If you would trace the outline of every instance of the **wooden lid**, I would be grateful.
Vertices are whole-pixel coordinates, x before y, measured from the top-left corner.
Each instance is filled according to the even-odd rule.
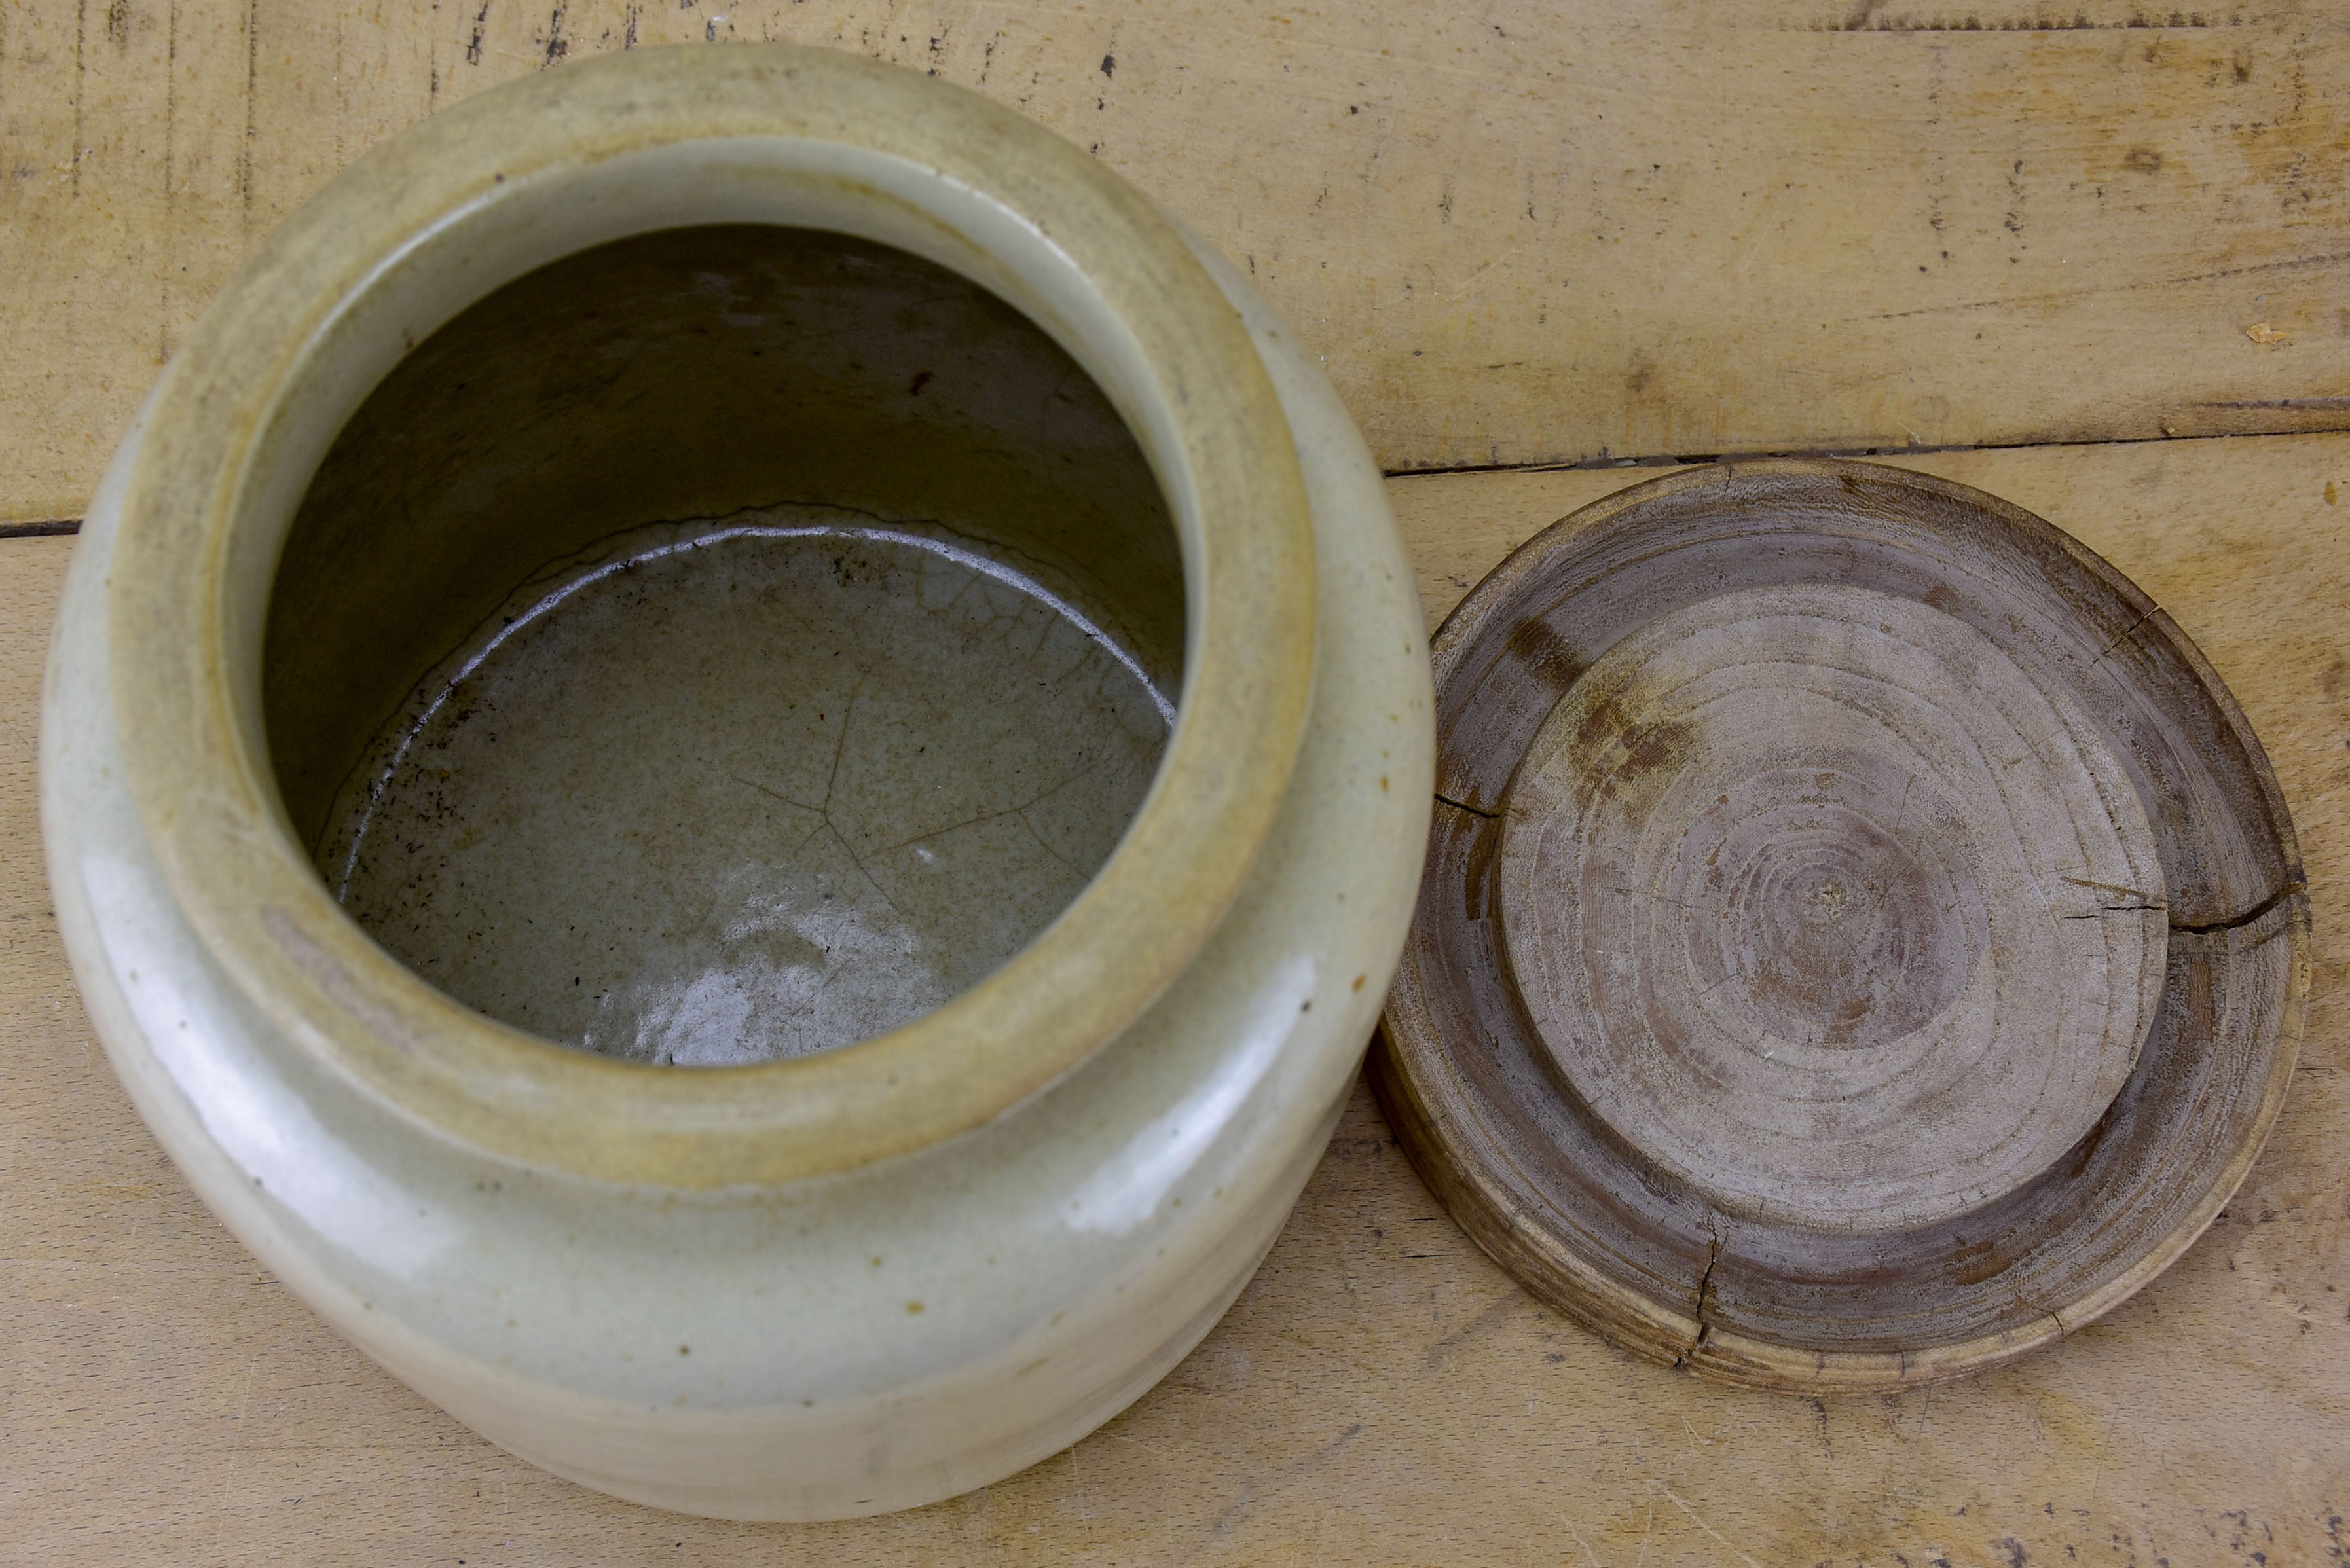
[[[2307,911],[2293,831],[2258,742],[2195,647],[2125,577],[2043,521],[1975,491],[1874,464],[1774,460],[1686,471],[1589,506],[1529,542],[1473,591],[1438,634],[1439,793],[1427,877],[1373,1078],[1412,1159],[1474,1237],[1540,1295],[1625,1347],[1729,1380],[1798,1391],[1898,1386],[1990,1366],[2060,1334],[2122,1301],[2190,1244],[2240,1182],[2282,1098],[2306,992]]]

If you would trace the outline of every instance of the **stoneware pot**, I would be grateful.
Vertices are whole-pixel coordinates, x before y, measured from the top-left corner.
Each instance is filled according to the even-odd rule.
[[[1374,466],[1339,403],[1279,322],[1223,261],[1084,152],[972,93],[833,52],[749,47],[649,51],[565,67],[452,108],[370,153],[292,218],[224,290],[148,397],[89,509],[57,628],[43,723],[43,818],[57,913],[93,1022],[132,1100],[200,1195],[283,1282],[391,1372],[501,1447],[582,1484],[666,1509],[744,1519],[830,1519],[918,1505],[995,1480],[1070,1443],[1137,1397],[1196,1344],[1248,1279],[1325,1145],[1384,995],[1409,919],[1430,813],[1431,697],[1419,607]]]

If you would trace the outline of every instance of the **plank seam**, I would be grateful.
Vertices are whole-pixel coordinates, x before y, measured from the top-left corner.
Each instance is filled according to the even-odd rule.
[[[2157,444],[2211,441],[2263,440],[2350,433],[2350,423],[2316,429],[2219,431],[2195,434],[2027,440],[1960,443],[1756,449],[1752,451],[1680,455],[1662,453],[1619,457],[1607,454],[1567,462],[1467,464],[1383,469],[1383,478],[1397,479],[1492,472],[1537,473],[1638,469],[1666,469],[1780,458],[1860,460],[1919,456],[1960,452]],[[2330,400],[2290,400],[2261,406],[2299,407],[2338,404],[2350,414],[2350,399]]]

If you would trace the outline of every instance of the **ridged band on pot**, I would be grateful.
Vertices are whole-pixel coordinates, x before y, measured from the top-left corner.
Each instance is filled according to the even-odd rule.
[[[1257,861],[1295,759],[1315,680],[1315,559],[1306,492],[1284,410],[1240,317],[1173,223],[1079,150],[983,98],[841,54],[776,47],[665,52],[573,66],[452,109],[366,157],[296,214],[231,283],[189,337],[147,408],[144,441],[126,478],[111,588],[114,691],[134,795],[173,889],[215,957],[286,1033],[380,1099],[447,1135],[525,1164],[613,1180],[704,1189],[847,1170],[980,1125],[1059,1078],[1139,1016],[1199,950]],[[929,1015],[843,1050],[759,1065],[675,1072],[570,1053],[463,1008],[388,957],[335,905],[288,828],[266,759],[256,674],[276,556],[311,472],[345,418],[397,358],[471,302],[541,263],[598,243],[660,228],[727,221],[832,228],[903,248],[972,277],[1033,317],[1094,376],[1136,434],[1167,496],[1185,560],[1189,649],[1179,717],[1156,783],[1119,847],[1084,894],[1005,968]]]

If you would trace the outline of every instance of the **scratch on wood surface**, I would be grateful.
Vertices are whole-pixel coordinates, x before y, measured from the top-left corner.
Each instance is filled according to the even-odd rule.
[[[2333,411],[2350,411],[2350,397],[2324,396],[2316,397],[2205,401],[2193,406],[2210,409]]]
[[[76,16],[75,60],[75,85],[73,93],[71,145],[68,150],[70,192],[77,197],[80,193],[82,149],[84,131],[85,45],[88,0],[78,0]]]
[[[240,152],[239,179],[243,229],[250,234],[254,206],[254,150],[256,140],[258,39],[259,0],[248,0],[244,21],[246,53],[244,138]]]
[[[1099,1428],[1086,1440],[1090,1442],[1096,1438],[1121,1443],[1140,1452],[1159,1467],[1170,1472],[1180,1473],[1182,1467],[1156,1447],[1107,1428]]]
[[[2158,279],[2005,296],[1893,312],[1875,313],[1866,320],[1896,320],[1919,317],[2016,307],[2022,306],[2063,303],[2098,296],[2220,281],[2250,275],[2334,266],[2350,263],[2350,253],[2329,254],[2212,270]]]
[[[1694,1523],[1708,1535],[1719,1542],[1750,1568],[1762,1568],[1759,1563],[1736,1546],[1699,1515],[1691,1506],[1660,1480],[1656,1483],[1659,1490]]]
[[[162,184],[165,222],[161,243],[161,265],[159,280],[159,314],[156,358],[159,365],[170,357],[171,302],[178,227],[176,221],[176,99],[178,40],[180,15],[180,0],[172,0],[168,7]]]
[[[1929,33],[2049,33],[2084,31],[2202,31],[2223,26],[2220,14],[2170,12],[2159,20],[2138,11],[2123,19],[2094,20],[2077,10],[2070,20],[2041,14],[1985,20],[1975,11],[1922,18],[1877,15],[1884,0],[1864,0],[1844,21],[1814,22],[1806,29],[1794,23],[1782,24],[1781,30],[1908,34]],[[2233,12],[2223,20],[2226,26],[2241,26],[2243,16]]]

